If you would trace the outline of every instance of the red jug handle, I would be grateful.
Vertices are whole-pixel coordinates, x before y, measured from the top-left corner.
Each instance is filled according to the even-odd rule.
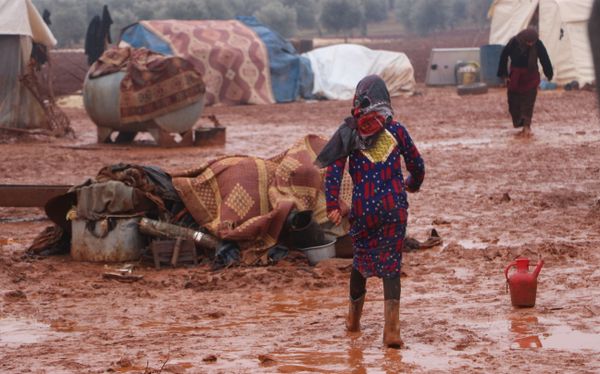
[[[516,262],[513,262],[509,264],[505,269],[505,271],[504,271],[507,282],[508,282],[508,272],[511,267],[516,266]]]

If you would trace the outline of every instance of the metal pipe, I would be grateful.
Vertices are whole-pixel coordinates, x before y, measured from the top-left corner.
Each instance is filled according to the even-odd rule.
[[[221,245],[221,241],[217,238],[209,234],[180,226],[146,218],[141,218],[139,225],[140,232],[150,236],[163,237],[173,239],[182,239],[191,240],[201,247],[209,249],[216,249]]]

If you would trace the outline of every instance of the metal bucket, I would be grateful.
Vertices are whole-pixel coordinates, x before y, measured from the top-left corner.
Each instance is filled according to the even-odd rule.
[[[159,128],[170,133],[182,133],[191,129],[195,124],[203,111],[205,100],[204,96],[197,102],[191,105],[144,122],[126,123],[122,123],[120,113],[120,84],[126,74],[122,71],[92,79],[86,76],[83,87],[83,99],[85,108],[88,114],[95,124],[100,128],[109,128],[115,131],[133,132],[146,131]]]
[[[111,229],[107,229],[102,221],[92,222],[84,220],[78,219],[72,221],[71,256],[76,261],[103,262],[113,262],[134,261],[139,259],[145,246],[145,240],[139,232],[138,227],[139,218],[120,218],[115,220],[115,225]]]
[[[301,251],[305,253],[310,265],[316,265],[319,261],[335,257],[336,253],[336,247],[335,249],[336,239],[334,238],[326,238],[330,241],[324,244],[305,248],[301,248]]]

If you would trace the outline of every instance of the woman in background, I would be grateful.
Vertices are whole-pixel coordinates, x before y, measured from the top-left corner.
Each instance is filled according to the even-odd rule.
[[[544,74],[549,81],[553,79],[553,68],[546,49],[535,30],[530,28],[522,31],[509,40],[508,44],[504,47],[500,58],[497,76],[505,79],[507,88],[508,104],[514,127],[518,128],[523,127],[522,134],[527,135],[529,134],[538,87],[540,83],[540,76],[538,68],[538,59],[542,66]],[[510,56],[510,70],[507,65]]]

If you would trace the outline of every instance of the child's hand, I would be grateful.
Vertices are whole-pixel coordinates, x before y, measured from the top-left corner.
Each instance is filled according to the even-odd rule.
[[[336,226],[337,226],[341,223],[342,217],[341,213],[339,209],[334,209],[327,213],[327,216],[330,221]]]

